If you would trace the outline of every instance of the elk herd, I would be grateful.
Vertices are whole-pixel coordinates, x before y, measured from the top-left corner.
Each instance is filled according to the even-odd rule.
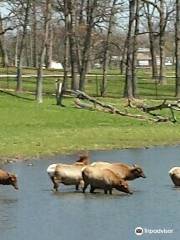
[[[112,194],[113,189],[129,194],[133,193],[129,188],[128,181],[130,181],[139,178],[146,178],[142,168],[136,165],[130,165],[123,163],[116,163],[102,162],[102,161],[90,163],[88,155],[81,155],[79,160],[72,164],[66,164],[62,163],[52,164],[47,167],[47,172],[53,184],[53,189],[57,192],[60,184],[69,185],[74,185],[76,190],[81,189],[84,194],[88,186],[90,186],[90,193],[94,193],[95,189],[100,189],[104,191],[105,195],[106,193]],[[0,169],[0,185],[12,185],[16,189],[18,189],[17,176],[11,173]],[[169,171],[169,175],[175,186],[180,186],[180,167],[174,167]]]
[[[145,178],[145,175],[140,167],[136,165],[130,166],[126,164],[120,163],[96,162],[90,164],[88,156],[81,156],[80,159],[73,164],[64,164],[60,163],[51,165],[47,168],[47,172],[49,176],[52,181],[54,190],[57,191],[60,183],[67,185],[75,185],[77,191],[80,187],[84,193],[90,184],[90,192],[93,193],[97,189],[103,189],[106,195],[107,193],[112,194],[112,190],[115,189],[119,191],[127,193],[132,194],[132,191],[130,191],[127,180],[133,180],[137,178],[141,177]]]

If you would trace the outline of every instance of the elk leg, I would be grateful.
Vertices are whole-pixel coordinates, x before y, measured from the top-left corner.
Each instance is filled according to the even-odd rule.
[[[83,192],[84,194],[89,184],[88,183],[84,183]]]
[[[110,189],[109,192],[110,195],[112,195],[112,189]]]
[[[95,188],[92,186],[91,185],[90,192],[90,193],[94,193]]]
[[[79,184],[79,186],[82,190],[84,187],[84,181],[82,179]]]
[[[58,191],[59,184],[56,182],[54,177],[51,177],[51,179],[54,185],[53,187],[55,191]]]

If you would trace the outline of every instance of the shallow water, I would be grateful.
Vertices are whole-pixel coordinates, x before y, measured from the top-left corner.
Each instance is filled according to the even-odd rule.
[[[112,196],[101,193],[92,194],[88,193],[75,192],[73,187],[69,186],[62,186],[60,190],[62,192],[55,193],[51,190],[52,185],[46,173],[46,169],[49,164],[56,162],[72,162],[77,156],[61,156],[57,158],[34,161],[32,166],[28,166],[31,161],[4,165],[3,168],[17,173],[19,180],[19,191],[14,190],[11,186],[0,186],[0,240],[59,240],[115,240],[154,239],[152,240],[167,239],[180,239],[180,189],[174,187],[168,175],[169,169],[174,166],[180,166],[180,147],[166,147],[164,148],[140,149],[90,152],[90,156],[94,161],[101,160],[114,162],[121,161],[128,163],[136,163],[142,166],[147,176],[146,179],[138,179],[130,182],[130,186],[134,193],[133,195],[128,195],[118,192],[114,192]],[[135,235],[134,230],[137,226],[150,229],[173,229],[173,234],[144,234],[140,237]]]

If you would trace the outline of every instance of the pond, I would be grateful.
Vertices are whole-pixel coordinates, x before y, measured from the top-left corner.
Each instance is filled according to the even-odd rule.
[[[78,157],[73,155],[56,157],[52,159],[44,159],[32,161],[32,166],[30,161],[8,164],[2,167],[17,173],[19,180],[19,190],[17,191],[10,186],[0,186],[0,240],[48,240],[52,239],[69,240],[110,240],[159,239],[179,239],[180,231],[180,189],[173,186],[168,174],[169,169],[174,166],[180,166],[180,147],[176,147],[168,147],[145,149],[135,149],[104,151],[90,152],[90,156],[93,161],[101,160],[115,162],[120,161],[128,163],[136,163],[142,166],[147,177],[145,180],[141,178],[130,182],[130,188],[134,191],[133,195],[128,195],[114,191],[112,195],[105,195],[100,192],[95,194],[75,192],[74,187],[61,185],[60,192],[56,193],[52,191],[52,185],[46,171],[49,164],[56,162],[73,162]],[[149,228],[149,233],[145,233],[140,237],[135,234],[135,227],[142,227],[145,231]],[[168,234],[150,233],[152,229],[169,230]]]

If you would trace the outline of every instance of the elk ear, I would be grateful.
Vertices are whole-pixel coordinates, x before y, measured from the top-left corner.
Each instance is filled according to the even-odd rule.
[[[14,173],[10,174],[16,177],[18,177],[18,175]]]
[[[18,177],[19,176],[14,173],[8,173],[8,176],[14,177]]]
[[[132,172],[135,173],[137,173],[138,172],[137,167],[133,166]]]
[[[135,164],[133,164],[133,167],[135,168],[139,167]]]

